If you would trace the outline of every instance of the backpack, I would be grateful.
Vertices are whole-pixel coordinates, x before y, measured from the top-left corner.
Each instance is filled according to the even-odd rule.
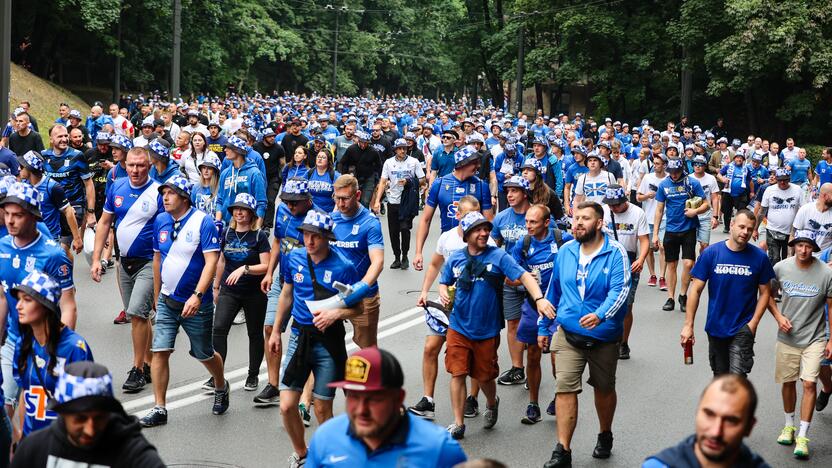
[[[522,257],[525,261],[528,257],[528,253],[530,248],[532,236],[528,234],[526,234],[523,239],[521,249]],[[559,249],[563,244],[563,231],[558,228],[554,228],[554,233],[555,241]]]

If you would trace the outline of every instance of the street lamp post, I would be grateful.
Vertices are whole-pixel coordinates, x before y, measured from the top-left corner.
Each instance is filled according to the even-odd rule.
[[[11,0],[3,0],[2,3],[2,27],[0,27],[0,124],[4,124],[9,117],[10,110],[9,106],[10,86],[11,64],[10,58],[11,42]]]

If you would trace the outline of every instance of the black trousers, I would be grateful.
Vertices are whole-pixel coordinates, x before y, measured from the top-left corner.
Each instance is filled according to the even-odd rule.
[[[276,200],[280,187],[280,182],[274,181],[267,184],[267,207],[264,219],[264,227],[270,229],[274,227],[273,224],[276,204]]]
[[[746,192],[737,196],[732,196],[727,192],[722,192],[722,201],[721,205],[724,221],[725,230],[730,229],[730,224],[734,209],[738,210],[746,209],[749,203],[749,194]]]
[[[408,256],[411,234],[412,222],[406,222],[399,220],[399,211],[400,205],[396,204],[388,203],[388,209],[387,216],[391,245],[395,258],[400,259]]]
[[[221,356],[225,363],[227,355],[227,338],[236,315],[242,307],[246,318],[246,325],[249,342],[249,375],[257,376],[264,356],[264,334],[263,330],[266,312],[267,296],[258,289],[241,293],[233,293],[223,286],[220,290],[214,315],[213,334],[213,345],[215,349]]]

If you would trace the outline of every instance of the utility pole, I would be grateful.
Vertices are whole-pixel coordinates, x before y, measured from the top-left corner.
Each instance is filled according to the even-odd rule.
[[[170,95],[171,101],[180,95],[180,60],[181,38],[181,0],[173,0],[174,4],[173,15],[173,44],[171,78],[171,91]]]
[[[9,105],[10,85],[11,63],[10,59],[11,41],[11,0],[2,0],[2,21],[0,29],[0,123],[5,123],[9,117],[10,111]]]
[[[116,40],[118,49],[115,56],[115,62],[114,77],[112,103],[120,103],[120,83],[121,61],[121,14],[122,10],[121,2],[119,2],[119,16],[116,28]]]
[[[333,48],[333,64],[332,87],[332,92],[334,96],[337,92],[337,70],[338,48],[339,25],[340,13],[348,11],[347,10],[346,4],[339,8],[329,4],[324,7],[329,10],[334,10],[335,14],[335,24]]]
[[[521,23],[518,30],[518,52],[516,80],[517,81],[516,102],[516,113],[518,113],[522,110],[523,90],[523,81],[524,59],[525,52],[524,49],[524,25]]]

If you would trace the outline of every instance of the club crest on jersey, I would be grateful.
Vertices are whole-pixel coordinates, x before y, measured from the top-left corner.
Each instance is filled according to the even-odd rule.
[[[469,189],[472,193],[476,191],[476,185],[472,183],[471,185],[470,183],[470,189]]]
[[[328,270],[325,270],[323,281],[326,283],[331,283],[332,277],[332,272]]]
[[[141,206],[142,212],[148,212],[150,208],[149,201],[145,200],[143,200]]]
[[[297,272],[293,277],[295,283],[302,283],[304,280],[304,275],[299,272]]]
[[[26,258],[25,267],[24,266],[25,271],[30,272],[34,270],[35,266],[36,258],[31,256]]]
[[[114,200],[114,203],[115,207],[121,207],[123,203],[123,196],[116,196]]]
[[[16,255],[12,261],[12,265],[14,269],[19,269],[20,267],[20,258],[17,256]]]
[[[354,224],[352,228],[351,233],[353,235],[357,235],[359,231],[360,227],[360,225],[356,224]]]
[[[185,238],[186,242],[190,243],[191,242],[193,241],[193,233],[192,231],[188,231],[186,234]]]
[[[556,253],[558,252],[558,248],[557,243],[552,243],[551,246],[551,253]]]
[[[163,230],[159,232],[159,242],[162,243],[166,242],[166,241],[168,237],[168,232],[167,230]]]
[[[69,167],[69,166],[71,162],[68,158],[67,160],[64,161],[64,167]]]

